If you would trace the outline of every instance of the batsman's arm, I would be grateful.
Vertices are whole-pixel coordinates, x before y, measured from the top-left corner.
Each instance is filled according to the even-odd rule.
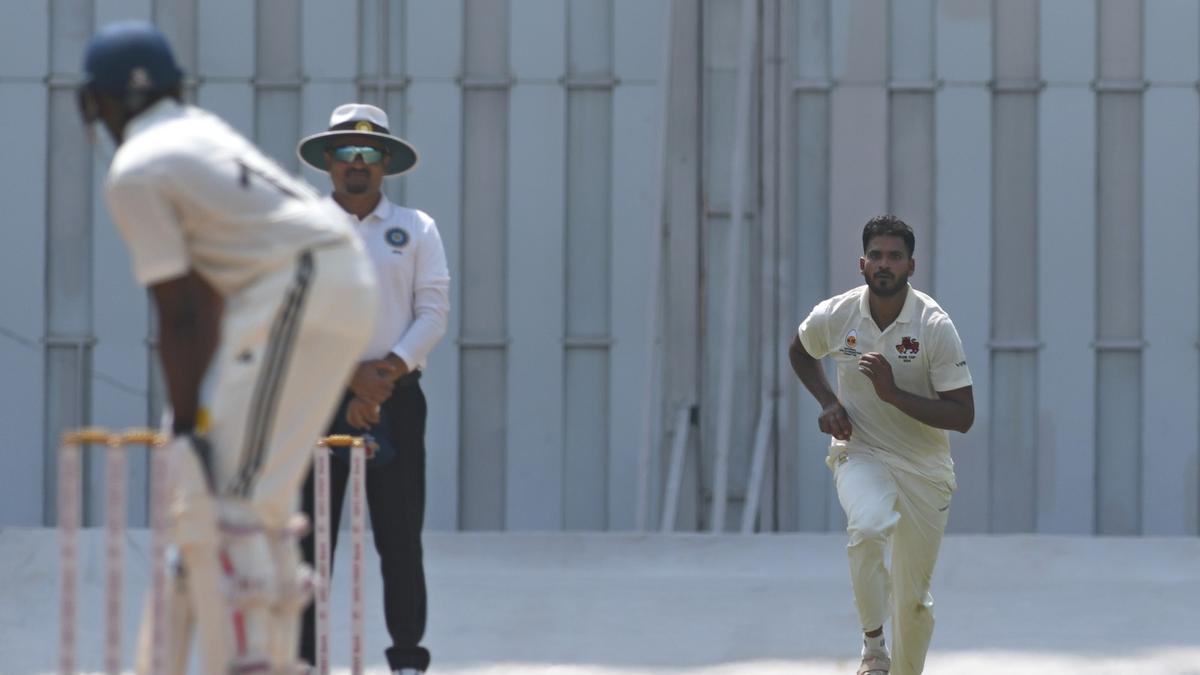
[[[159,351],[173,413],[173,430],[177,435],[191,432],[196,424],[201,382],[218,345],[223,302],[222,298],[210,284],[193,270],[183,275],[151,286],[159,317]]]

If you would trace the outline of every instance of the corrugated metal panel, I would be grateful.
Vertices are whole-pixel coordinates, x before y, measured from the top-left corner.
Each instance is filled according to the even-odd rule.
[[[1001,532],[1029,531],[1034,527],[1036,508],[1036,379],[1038,340],[1036,284],[1037,182],[1037,96],[1040,85],[1037,79],[1037,3],[1030,1],[999,4],[996,8],[996,52],[993,116],[993,156],[991,338],[990,530]]]
[[[1141,136],[1142,125],[1141,74],[1141,2],[1100,0],[1098,11],[1099,56],[1097,138],[1097,253],[1095,270],[1098,296],[1105,299],[1097,307],[1096,341],[1097,361],[1097,530],[1104,534],[1137,534],[1141,527],[1141,499],[1142,315]]]
[[[506,176],[508,169],[508,32],[494,29],[508,24],[508,3],[469,0],[466,11],[464,92],[463,97],[463,243],[459,262],[462,298],[460,343],[462,360],[460,525],[465,529],[503,529],[506,510],[505,488],[507,468],[506,360],[508,345],[506,294],[507,256],[498,253],[506,250],[507,222]]]
[[[932,0],[901,0],[891,4],[890,31],[890,76],[888,172],[888,210],[899,215],[917,230],[915,251],[916,269],[910,281],[915,288],[934,293],[934,243],[936,239],[936,220],[934,210],[934,140],[935,130],[934,107],[934,20]]]
[[[509,261],[507,284],[507,324],[511,342],[508,352],[505,528],[516,530],[555,530],[563,528],[564,488],[574,487],[564,485],[564,452],[573,446],[573,433],[564,436],[563,336],[564,332],[564,177],[566,95],[560,84],[567,58],[565,40],[567,7],[556,0],[521,1],[512,5],[510,55],[514,85],[509,93],[508,229],[505,253]],[[604,307],[590,306],[590,312],[604,312]]]
[[[780,323],[786,328],[789,342],[799,323],[814,305],[829,294],[830,178],[830,93],[830,8],[827,0],[809,0],[799,3],[784,3],[785,15],[783,44],[791,48],[785,56],[791,67],[784,85],[792,113],[785,119],[787,144],[780,161],[785,172],[780,180],[786,200],[781,214],[785,241],[790,234],[791,244],[784,244],[784,265],[792,268],[785,282],[792,294]],[[780,417],[781,443],[779,494],[779,518],[782,529],[806,531],[826,531],[832,502],[829,473],[823,462],[829,439],[815,427],[820,408],[789,370],[783,375],[787,393]]]
[[[701,128],[701,116],[694,114],[699,105],[703,78],[699,63],[701,44],[699,25],[702,12],[699,3],[676,2],[669,110],[666,215],[669,232],[663,269],[666,276],[664,294],[671,306],[665,317],[664,352],[664,387],[667,419],[682,406],[696,408],[701,391],[698,369],[702,339],[700,326],[701,308],[700,238],[702,209],[701,170],[702,158],[694,145]],[[678,529],[691,530],[699,525],[700,497],[699,435],[694,424],[689,424],[684,467],[682,476],[677,523]],[[674,428],[668,438],[673,441]]]
[[[6,206],[5,246],[0,247],[0,331],[0,372],[6,374],[0,387],[0,426],[8,431],[9,442],[0,457],[0,524],[36,527],[54,515],[44,509],[44,501],[52,505],[55,467],[46,438],[53,438],[57,428],[42,425],[47,407],[59,404],[46,393],[45,349],[41,343],[46,317],[47,198],[51,183],[45,143],[50,134],[47,90],[43,82],[48,67],[45,50],[9,59],[9,44],[23,44],[16,34],[9,34],[8,24],[0,21],[0,69],[0,110],[20,111],[21,123],[0,126],[0,142],[10,157],[21,157],[20,162],[9,162],[0,181],[0,198]],[[45,45],[49,26],[48,3],[6,4],[0,10],[6,16],[14,16],[35,44]]]
[[[984,84],[992,78],[992,13],[987,0],[963,0],[939,5],[937,75],[946,83],[936,94],[936,225],[935,259],[924,264],[935,265],[934,278],[938,280],[935,298],[950,314],[962,339],[974,381],[975,423],[968,435],[951,434],[952,454],[960,488],[953,501],[948,528],[954,532],[987,530],[990,407],[988,344],[991,318],[989,303],[980,300],[988,297],[992,277],[991,256],[987,251],[991,240],[992,164],[992,96]]]
[[[1156,37],[1145,44],[1145,77],[1154,84],[1144,97],[1144,129],[1172,129],[1172,133],[1145,134],[1143,185],[1144,333],[1147,343],[1143,365],[1144,421],[1142,430],[1144,507],[1142,513],[1142,533],[1155,535],[1197,532],[1200,525],[1200,482],[1196,412],[1200,409],[1200,390],[1195,379],[1182,374],[1200,372],[1196,338],[1200,320],[1200,303],[1180,299],[1200,297],[1196,276],[1177,278],[1176,271],[1192,268],[1200,247],[1200,213],[1195,186],[1200,185],[1200,136],[1196,122],[1200,114],[1194,82],[1200,74],[1200,41],[1195,27],[1200,25],[1200,6],[1191,2],[1150,2],[1145,7],[1145,33]],[[1164,442],[1164,432],[1169,430],[1170,442]],[[1178,82],[1178,86],[1161,86],[1166,82]]]
[[[422,384],[429,401],[427,428],[427,527],[439,529],[456,529],[460,521],[460,386],[463,381],[460,368],[461,282],[464,272],[458,264],[462,257],[463,225],[462,221],[463,97],[455,78],[461,72],[464,9],[461,3],[438,0],[408,0],[407,11],[406,60],[411,78],[406,131],[422,155],[418,169],[403,179],[414,201],[409,205],[423,209],[436,218],[452,276],[451,291],[451,312],[446,336],[432,354]]]
[[[649,345],[645,344],[647,303],[654,282],[649,278],[651,238],[659,233],[657,215],[651,213],[655,180],[654,151],[657,138],[659,96],[655,85],[661,51],[656,37],[662,35],[663,3],[635,0],[613,0],[613,75],[622,83],[613,92],[612,111],[613,136],[610,203],[613,265],[610,281],[612,347],[609,353],[609,424],[607,527],[612,530],[631,530],[636,524],[639,455],[644,441],[639,421],[646,402],[642,376],[649,363]]]
[[[325,128],[331,107],[354,97],[380,103],[423,154],[417,173],[386,185],[389,196],[431,213],[439,221],[454,277],[450,334],[429,363],[429,523],[434,528],[624,528],[633,526],[644,399],[646,260],[655,220],[649,212],[663,5],[635,0],[539,1],[512,6],[487,0],[364,0],[335,10],[320,1],[152,0],[2,2],[0,9],[0,101],[35,118],[6,147],[47,139],[43,169],[31,161],[4,183],[16,219],[46,225],[11,232],[4,307],[17,324],[4,324],[5,412],[15,425],[41,419],[30,442],[46,454],[9,453],[0,473],[3,523],[53,520],[54,452],[44,439],[90,419],[120,426],[152,420],[158,394],[144,341],[151,320],[104,209],[99,188],[112,148],[84,146],[71,89],[83,44],[95,26],[118,16],[152,17],[170,36],[205,105],[294,169],[297,137]],[[1196,202],[1199,11],[1192,2],[921,0],[781,2],[782,28],[762,16],[786,52],[777,90],[779,110],[758,110],[760,143],[773,143],[774,114],[781,120],[778,145],[754,149],[748,181],[770,200],[778,183],[786,333],[821,298],[857,284],[858,230],[867,217],[891,207],[918,228],[918,287],[928,284],[957,321],[976,379],[977,423],[970,435],[952,438],[960,478],[952,529],[1195,533],[1200,524],[1196,371],[1200,307],[1174,302],[1195,280],[1182,272],[1199,249]],[[663,417],[699,395],[701,426],[692,450],[709,446],[715,399],[716,330],[729,193],[738,2],[711,0],[678,11],[670,177]],[[815,405],[787,372],[772,515],[781,529],[838,529],[843,517],[821,461],[827,439],[814,430]],[[753,215],[767,213],[755,188],[744,246],[733,451],[730,460],[731,506],[742,491],[764,360],[763,320],[773,307],[759,263],[771,245]],[[698,525],[693,453],[679,523],[686,530]],[[98,460],[89,472],[89,523],[100,515]],[[662,479],[658,455],[651,461],[653,504]],[[137,463],[131,469],[135,494],[145,480]],[[145,516],[138,493],[132,522]],[[323,189],[328,177],[305,171]]]
[[[563,514],[563,525],[568,529],[604,529],[607,517],[610,319],[611,314],[612,228],[612,165],[613,9],[610,0],[575,0],[567,6],[567,106],[565,186],[566,200],[565,238],[556,241],[564,247],[565,257],[553,260],[562,267],[565,286],[565,343],[562,420]]]
[[[1040,26],[1042,74],[1048,85],[1039,97],[1039,138],[1056,140],[1053,144],[1039,143],[1038,176],[1038,219],[1044,226],[1038,229],[1039,326],[1044,344],[1039,365],[1038,531],[1090,533],[1094,529],[1095,465],[1095,404],[1091,393],[1095,386],[1094,355],[1085,345],[1093,334],[1097,299],[1094,275],[1085,266],[1064,274],[1064,263],[1095,251],[1096,159],[1095,95],[1087,85],[1095,76],[1095,4],[1089,0],[1041,4]]]
[[[88,423],[90,408],[88,384],[94,340],[92,333],[92,201],[90,187],[92,180],[92,148],[86,143],[72,87],[82,61],[83,48],[92,31],[92,8],[84,2],[56,2],[51,6],[50,25],[51,66],[47,116],[48,130],[46,181],[57,188],[49,197],[46,218],[46,305],[45,328],[46,352],[46,439],[56,439],[63,430]],[[89,456],[84,462],[84,492],[85,523],[96,523],[103,468]],[[44,513],[54,514],[56,460],[53,440],[47,442]]]

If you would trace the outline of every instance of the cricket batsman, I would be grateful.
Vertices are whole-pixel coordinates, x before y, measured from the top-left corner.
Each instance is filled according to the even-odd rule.
[[[311,594],[312,574],[302,566],[296,541],[305,527],[294,516],[297,497],[316,440],[325,428],[373,329],[376,292],[372,267],[345,213],[284,170],[217,116],[181,102],[182,74],[165,37],[149,23],[126,20],[103,27],[87,44],[78,104],[86,127],[100,122],[117,147],[105,185],[108,209],[129,250],[134,277],[151,291],[158,318],[160,355],[172,413],[170,540],[180,559],[169,590],[168,663],[171,674],[185,672],[189,637],[194,625],[206,674],[295,672],[299,614]],[[144,625],[138,672],[146,671],[146,629]]]

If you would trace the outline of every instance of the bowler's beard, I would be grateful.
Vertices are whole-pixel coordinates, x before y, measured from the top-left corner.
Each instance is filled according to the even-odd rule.
[[[864,271],[863,276],[872,294],[884,298],[893,297],[903,289],[907,287],[908,278],[907,274],[892,276],[887,276],[881,279],[869,277]]]

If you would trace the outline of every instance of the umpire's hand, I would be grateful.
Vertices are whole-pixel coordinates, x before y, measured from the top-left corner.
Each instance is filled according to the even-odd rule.
[[[385,360],[373,360],[360,363],[354,373],[349,387],[356,396],[372,406],[379,406],[391,396],[396,375],[396,366]]]
[[[368,429],[374,424],[380,423],[380,409],[378,405],[371,404],[357,397],[350,401],[347,406],[345,415],[347,423],[354,428],[364,430]]]

